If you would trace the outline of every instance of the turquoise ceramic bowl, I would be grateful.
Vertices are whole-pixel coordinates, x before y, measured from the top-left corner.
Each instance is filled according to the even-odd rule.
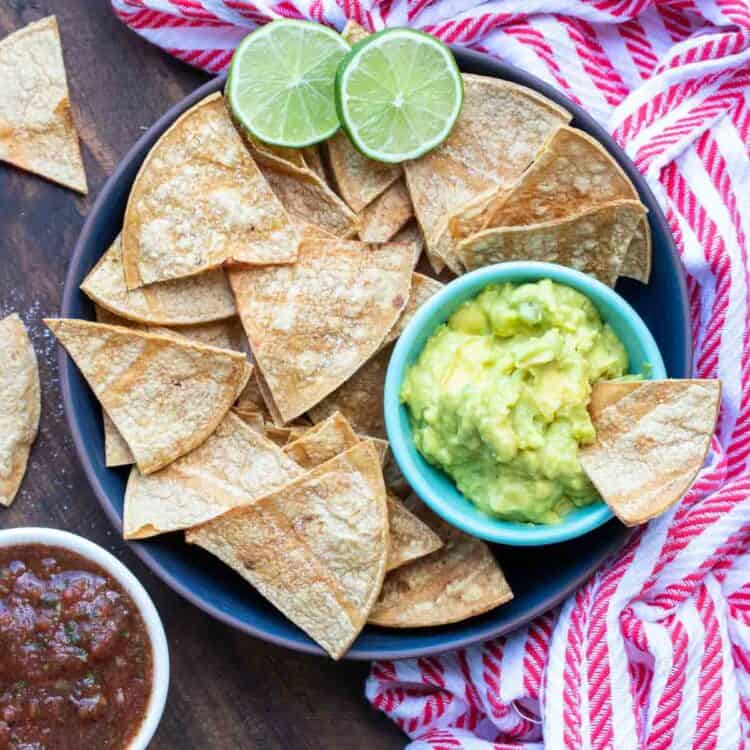
[[[423,305],[401,335],[392,355],[387,373],[384,398],[386,427],[393,456],[413,489],[432,510],[454,526],[474,536],[496,543],[519,546],[543,545],[565,541],[582,535],[602,525],[613,517],[611,510],[602,502],[574,510],[559,524],[539,525],[502,521],[483,514],[461,494],[448,476],[428,463],[415,448],[406,407],[400,403],[399,394],[406,370],[418,357],[428,338],[465,301],[474,297],[489,284],[506,282],[521,283],[548,278],[579,290],[593,302],[602,317],[614,330],[627,349],[631,373],[639,373],[645,378],[666,378],[666,370],[657,345],[647,327],[632,307],[616,292],[585,274],[554,264],[531,262],[510,262],[487,267],[458,278]]]

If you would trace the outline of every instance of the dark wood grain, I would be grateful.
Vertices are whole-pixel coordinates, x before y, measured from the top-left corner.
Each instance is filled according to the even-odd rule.
[[[102,545],[122,559],[148,588],[162,616],[170,644],[172,676],[168,705],[153,746],[154,750],[225,748],[318,750],[332,748],[402,748],[405,738],[389,721],[369,707],[362,694],[368,665],[332,662],[283,650],[232,631],[186,603],[150,573],[112,531],[79,467],[62,409],[56,369],[55,346],[40,321],[46,316],[57,314],[69,255],[84,219],[106,177],[139,134],[164,111],[207,78],[202,74],[172,59],[122,26],[112,13],[106,0],[0,0],[0,37],[36,19],[55,13],[60,26],[73,107],[83,146],[90,191],[87,199],[0,163],[0,317],[17,310],[30,329],[40,363],[43,391],[42,424],[22,490],[10,510],[0,510],[0,528],[37,525],[72,530]]]

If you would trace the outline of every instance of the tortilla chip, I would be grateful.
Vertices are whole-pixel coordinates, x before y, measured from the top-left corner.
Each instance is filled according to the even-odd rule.
[[[291,428],[286,426],[278,427],[271,423],[264,423],[263,433],[267,439],[271,441],[280,448],[285,447],[288,443],[292,433]]]
[[[490,189],[513,185],[558,127],[570,121],[569,113],[530,89],[505,81],[488,77],[464,74],[464,100],[462,112],[450,136],[442,145],[422,158],[404,164],[406,180],[416,215],[424,234],[429,252],[435,253],[437,239],[447,225],[447,218],[463,205]],[[457,273],[461,272],[460,263],[454,249],[444,246],[442,259]]]
[[[381,466],[385,467],[389,454],[389,444],[387,440],[370,436],[363,435],[359,435],[359,439],[366,439],[370,441],[378,454],[381,462]]]
[[[396,182],[403,173],[400,165],[386,164],[372,160],[360,153],[352,144],[348,137],[342,130],[327,141],[328,157],[334,181],[339,194],[353,211],[358,213]]]
[[[60,37],[55,15],[28,25],[0,40],[0,160],[41,176],[83,194],[87,194],[87,183],[76,130],[71,111]]]
[[[237,126],[255,161],[259,164],[282,169],[303,169],[307,167],[304,156],[303,150],[283,147],[265,143],[254,137],[240,126]]]
[[[125,284],[122,256],[121,235],[116,239],[82,283],[81,290],[98,305],[123,318],[150,325],[177,326],[205,323],[229,318],[236,314],[234,300],[223,270],[217,269],[196,276],[159,283],[129,291]]]
[[[377,602],[370,615],[368,623],[395,628],[436,626],[458,622],[491,610],[513,598],[513,594],[498,564],[489,548],[483,541],[467,535],[443,521],[412,495],[405,503],[406,507],[437,534],[444,546],[434,552],[388,574]]]
[[[400,317],[383,342],[383,346],[393,342],[398,338],[419,309],[425,302],[442,289],[444,285],[440,282],[430,277],[417,273],[413,273],[411,292],[405,308]]]
[[[128,200],[122,233],[122,257],[126,284],[129,289],[177,278],[193,276],[229,263],[258,265],[291,263],[295,260],[299,239],[290,218],[257,167],[227,114],[221,94],[217,93],[206,98],[182,115],[157,142],[141,167]]]
[[[229,276],[240,314],[260,375],[261,393],[267,385],[280,420],[287,422],[310,409],[350,377],[377,349],[397,319],[408,298],[411,279],[411,260],[400,245],[374,245],[336,240],[302,242],[298,262],[290,267],[231,270]]]
[[[252,429],[261,435],[265,435],[265,427],[266,423],[265,416],[262,412],[239,408],[235,406],[231,411],[239,417]]]
[[[592,420],[596,429],[595,443],[582,449],[579,455],[584,470],[604,500],[624,524],[631,526],[641,524],[663,513],[686,493],[704,463],[716,425],[722,386],[718,380],[663,380],[624,384],[602,382],[594,385]]]
[[[210,520],[235,507],[249,503],[298,478],[304,472],[276,446],[247,425],[236,415],[229,411],[216,429],[199,447],[158,472],[145,476],[136,468],[132,469],[126,489],[123,520],[124,539],[140,539],[191,527]]]
[[[358,230],[358,218],[349,208],[327,185],[318,175],[308,169],[278,170],[263,164],[262,173],[292,219],[300,229],[309,224],[315,225],[332,236],[344,238],[354,237]]]
[[[386,373],[393,347],[389,345],[369,360],[336,390],[308,411],[314,423],[318,423],[338,411],[348,420],[356,432],[365,435],[386,439],[384,419],[383,394]]]
[[[320,151],[318,146],[310,146],[302,149],[305,167],[319,177],[323,182],[327,184],[327,178]]]
[[[640,202],[620,199],[567,219],[559,219],[541,224],[487,229],[459,243],[459,251],[463,263],[471,270],[496,263],[522,259],[558,263],[586,273],[610,286],[614,285],[636,228],[645,214],[645,209]]]
[[[629,246],[628,251],[620,269],[620,275],[632,278],[646,284],[650,278],[652,262],[652,237],[648,220],[644,218],[639,224]]]
[[[400,178],[360,211],[360,229],[359,236],[363,241],[372,242],[385,242],[391,240],[414,216],[411,200],[404,180]]]
[[[41,409],[40,385],[37,358],[22,321],[16,313],[0,319],[0,505],[9,506],[14,500],[25,474],[31,447],[37,436]]]
[[[395,495],[387,493],[390,541],[387,571],[389,572],[434,552],[442,547],[443,543],[439,536],[428,526],[407,509],[401,500]]]
[[[355,44],[371,34],[362,26],[356,22],[350,19],[348,19],[341,33],[342,38],[351,46]]]
[[[424,237],[420,228],[416,221],[411,221],[393,237],[393,242],[403,244],[407,244],[412,248],[413,256],[413,268],[416,268],[425,249],[425,244]]]
[[[545,223],[557,219],[569,218],[609,202],[624,199],[639,200],[637,192],[620,166],[598,141],[582,131],[569,127],[560,127],[552,136],[539,156],[510,190],[504,189],[498,190],[474,219],[482,225],[478,229]],[[647,247],[646,236],[651,237],[645,215],[639,226],[639,234],[631,241],[636,243],[631,261],[643,263],[645,267],[628,271],[642,278],[651,261],[641,257]],[[465,238],[469,232],[453,218],[449,223],[453,237]]]
[[[109,416],[106,411],[102,411],[104,439],[105,465],[110,468],[115,467],[134,464],[135,460],[126,442]]]
[[[300,437],[284,447],[284,451],[287,455],[304,469],[312,469],[342,453],[360,442],[360,438],[356,434],[347,420],[340,413],[334,413],[328,419],[309,429]]]
[[[251,370],[244,355],[168,336],[80,320],[61,319],[44,321],[71,356],[130,448],[142,473],[149,475],[197,447],[214,431],[245,385]]]
[[[641,381],[616,381],[602,381],[594,385],[589,399],[588,410],[594,423],[600,419],[602,413],[605,409],[631,393],[642,385]]]
[[[233,509],[216,519],[187,532],[187,541],[200,545],[234,568],[264,596],[335,658],[343,655],[363,627],[382,585],[388,553],[386,497],[377,457],[370,443],[362,443],[249,506]]]

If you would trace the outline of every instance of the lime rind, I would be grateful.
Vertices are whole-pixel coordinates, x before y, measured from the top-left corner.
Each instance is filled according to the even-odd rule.
[[[449,135],[460,113],[463,101],[463,80],[452,53],[442,42],[425,33],[410,29],[386,29],[358,42],[340,63],[336,76],[336,107],[341,125],[355,147],[367,157],[381,162],[396,163],[420,157],[440,145]],[[401,92],[406,92],[398,106],[393,106]]]
[[[335,72],[339,62],[351,48],[333,29],[312,22],[286,19],[272,22],[253,31],[238,46],[231,64],[226,87],[226,96],[232,116],[239,125],[261,141],[283,147],[300,148],[318,143],[332,136],[340,128],[335,106]]]

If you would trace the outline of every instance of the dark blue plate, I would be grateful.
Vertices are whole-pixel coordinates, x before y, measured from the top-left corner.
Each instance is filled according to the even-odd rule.
[[[430,629],[391,630],[367,626],[348,654],[348,658],[361,659],[407,657],[448,650],[509,632],[556,605],[590,576],[600,563],[623,546],[631,533],[615,520],[579,539],[544,549],[543,555],[533,548],[494,547],[516,596],[512,602],[482,616],[458,624]],[[463,71],[499,77],[533,88],[573,112],[575,126],[593,135],[609,150],[629,175],[649,211],[654,244],[652,277],[648,287],[623,278],[616,289],[635,307],[650,329],[660,348],[670,377],[688,377],[692,358],[687,295],[683,273],[669,229],[656,201],[645,182],[610,136],[588,115],[547,84],[515,68],[471,52],[455,50],[457,61]],[[185,544],[180,533],[130,544],[143,561],[172,588],[211,615],[251,635],[301,651],[322,653],[321,649],[231,571],[203,550]],[[93,319],[93,306],[79,290],[80,283],[119,232],[129,191],[139,168],[153,144],[181,113],[205,96],[224,87],[224,77],[210,81],[165,114],[132,148],[103,188],[87,220],[75,248],[66,279],[61,316]],[[115,527],[120,531],[127,469],[107,469],[104,462],[101,409],[71,359],[60,349],[59,360],[64,407],[82,466],[103,508]]]

